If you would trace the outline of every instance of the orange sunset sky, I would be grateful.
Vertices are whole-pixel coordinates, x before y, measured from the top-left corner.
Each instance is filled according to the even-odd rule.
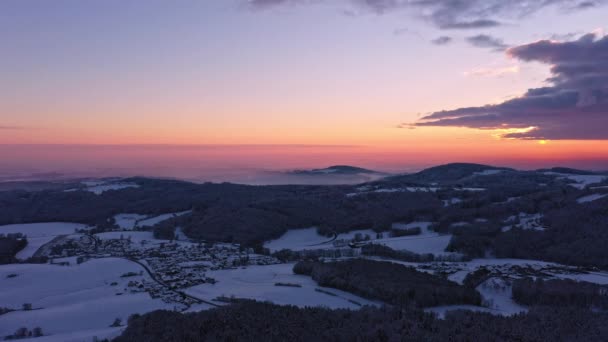
[[[535,2],[471,2],[471,6],[451,8],[448,2],[437,2],[432,6],[409,6],[407,1],[350,1],[247,0],[175,1],[109,1],[90,4],[67,0],[40,2],[10,0],[0,3],[0,39],[4,42],[0,68],[0,172],[43,172],[75,167],[82,169],[141,170],[163,168],[172,165],[189,169],[230,167],[272,169],[350,164],[390,171],[408,171],[435,164],[458,161],[479,162],[524,168],[567,166],[608,170],[608,79],[605,74],[608,39],[603,30],[608,7],[580,5],[577,1]],[[576,66],[590,70],[583,75],[570,69]]]

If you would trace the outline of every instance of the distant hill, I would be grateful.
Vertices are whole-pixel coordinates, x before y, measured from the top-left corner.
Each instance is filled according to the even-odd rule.
[[[387,173],[380,172],[363,168],[353,166],[345,165],[335,165],[329,167],[320,169],[304,170],[297,170],[289,171],[288,174],[301,175],[346,175],[365,174],[388,175]]]
[[[474,176],[478,174],[489,174],[507,171],[516,171],[513,169],[509,168],[470,163],[452,163],[433,167],[421,171],[417,173],[387,177],[385,181],[392,182],[430,183],[451,183],[460,181],[468,177]]]

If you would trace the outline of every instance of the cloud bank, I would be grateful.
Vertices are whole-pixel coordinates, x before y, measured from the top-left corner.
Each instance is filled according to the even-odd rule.
[[[505,129],[504,138],[531,139],[598,139],[603,140],[608,139],[608,35],[601,35],[591,33],[583,36],[576,41],[560,42],[545,40],[510,48],[506,51],[512,57],[525,62],[538,62],[551,65],[551,76],[547,81],[550,86],[539,88],[529,89],[524,95],[499,104],[440,111],[424,117],[413,126],[446,126],[482,129]]]
[[[403,10],[414,10],[440,29],[476,29],[500,26],[512,20],[516,20],[550,6],[554,6],[567,11],[590,9],[603,4],[606,0],[598,0],[592,1],[584,0],[503,0],[247,0],[249,7],[256,9],[266,9],[277,6],[286,5],[312,4],[322,2],[340,2],[349,7],[348,13],[361,12],[373,13],[378,15]]]

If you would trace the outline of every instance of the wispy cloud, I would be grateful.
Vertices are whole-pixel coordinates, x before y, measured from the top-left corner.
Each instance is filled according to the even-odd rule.
[[[25,129],[25,127],[19,126],[4,125],[0,125],[0,130],[18,130]]]
[[[520,68],[519,65],[511,65],[513,66],[491,67],[483,67],[475,68],[469,71],[464,72],[464,76],[485,77],[500,77],[511,74],[516,74],[520,72]]]
[[[447,36],[441,36],[437,38],[432,40],[431,43],[441,46],[449,44],[454,40],[451,37]]]
[[[468,43],[475,47],[492,49],[495,51],[503,51],[507,49],[509,45],[504,43],[502,39],[497,38],[484,34],[481,34],[465,38]]]
[[[583,10],[596,7],[604,4],[606,0],[511,0],[507,1],[503,0],[247,0],[246,2],[251,8],[264,9],[282,5],[311,4],[322,2],[341,3],[347,8],[347,13],[354,14],[360,12],[366,12],[380,15],[403,10],[415,11],[417,15],[421,15],[440,29],[450,30],[461,29],[459,30],[489,28],[503,25],[505,21],[522,18],[550,6],[557,7],[568,13],[574,10]]]

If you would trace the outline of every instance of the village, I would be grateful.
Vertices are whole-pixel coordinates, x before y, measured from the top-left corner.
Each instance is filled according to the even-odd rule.
[[[126,259],[137,264],[144,269],[138,273],[132,272],[123,274],[121,278],[134,278],[127,283],[125,291],[130,293],[147,292],[153,299],[158,298],[167,303],[173,304],[176,310],[183,311],[195,304],[205,303],[214,306],[219,305],[209,301],[216,298],[201,299],[187,294],[181,290],[202,284],[215,284],[216,280],[206,275],[207,271],[234,269],[251,265],[269,265],[281,263],[275,257],[255,254],[252,248],[242,248],[239,244],[160,240],[153,239],[151,232],[135,231],[114,231],[98,234],[74,234],[53,240],[41,250],[45,254],[38,257],[48,258],[51,264],[67,266],[73,264],[81,264],[93,259],[110,258],[119,258]],[[146,272],[150,277],[142,277]],[[118,296],[124,292],[117,292]],[[115,282],[110,285],[116,286]]]

